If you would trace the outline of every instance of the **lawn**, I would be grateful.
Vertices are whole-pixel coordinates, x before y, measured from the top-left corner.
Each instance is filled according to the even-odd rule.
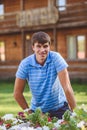
[[[1,116],[7,113],[11,113],[16,114],[20,111],[22,111],[22,110],[16,102],[13,96],[14,82],[15,81],[0,81],[0,114]],[[74,89],[75,96],[77,103],[78,106],[82,104],[85,104],[87,109],[87,85],[86,83],[82,84],[84,83],[74,83],[76,82],[72,83],[73,91]],[[29,90],[28,86],[27,84],[24,92],[24,96],[25,95],[27,102],[28,100],[28,104],[29,102],[30,104],[31,94]]]

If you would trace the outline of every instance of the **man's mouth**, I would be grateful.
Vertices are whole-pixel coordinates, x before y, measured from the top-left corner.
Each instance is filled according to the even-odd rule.
[[[46,53],[42,53],[39,55],[44,56],[46,55]]]
[[[45,57],[47,55],[45,54],[41,54],[41,57]]]

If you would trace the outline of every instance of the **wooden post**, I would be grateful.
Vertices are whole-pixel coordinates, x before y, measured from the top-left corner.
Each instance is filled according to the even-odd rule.
[[[48,0],[48,8],[50,8],[54,6],[54,0]]]
[[[22,58],[26,57],[25,56],[25,40],[24,29],[21,29],[21,38],[22,50]],[[24,9],[24,0],[20,0],[20,11],[22,12]]]
[[[20,10],[23,11],[24,9],[24,0],[20,0]]]
[[[22,49],[22,58],[26,57],[25,56],[25,38],[24,31],[25,30],[21,29],[21,37]]]
[[[53,31],[53,35],[54,39],[53,37],[54,41],[55,51],[57,51],[57,33],[56,26],[54,26]]]

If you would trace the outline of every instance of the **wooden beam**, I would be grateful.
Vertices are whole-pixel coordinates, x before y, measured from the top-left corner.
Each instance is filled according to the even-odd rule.
[[[86,13],[87,11],[87,9],[86,8],[82,8],[82,9],[70,10],[60,11],[59,14],[61,15],[65,15],[63,16],[67,15],[70,15],[80,13]]]
[[[87,16],[77,16],[73,17],[69,17],[61,18],[60,17],[59,22],[66,22],[64,21],[68,22],[71,21],[73,24],[73,21],[77,22],[78,20],[82,21],[87,20]]]
[[[20,10],[23,11],[24,9],[24,0],[20,0]]]
[[[53,35],[54,39],[53,37],[54,41],[55,51],[57,51],[57,31],[55,26],[54,25],[53,31]]]
[[[22,58],[26,57],[25,56],[25,38],[24,33],[24,29],[22,29],[21,32],[21,38],[22,44],[21,42],[22,46]]]
[[[71,27],[69,28],[74,27],[84,27],[85,26],[86,28],[87,24],[87,20],[85,21],[81,21],[73,22],[61,23],[61,22],[57,24],[57,28],[68,28]]]
[[[55,2],[55,0],[48,0],[48,7],[50,8],[54,6]]]

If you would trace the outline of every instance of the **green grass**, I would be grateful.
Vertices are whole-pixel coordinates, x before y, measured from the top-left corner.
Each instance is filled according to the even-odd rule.
[[[85,84],[81,83],[77,84],[79,83],[72,83],[72,85],[74,92],[77,103],[77,105],[85,104],[86,106],[87,109],[87,83],[83,83]]]
[[[14,82],[15,81],[10,82],[12,81],[0,81],[0,115],[3,115],[7,113],[11,113],[16,114],[20,111],[22,111],[22,110],[16,102],[13,96]],[[25,95],[27,101],[29,102],[27,103],[30,103],[31,95],[29,91],[27,84],[24,92],[24,96]]]
[[[0,81],[0,114],[1,116],[7,113],[11,113],[16,114],[20,111],[22,111],[22,110],[18,104],[16,102],[13,96],[14,82],[15,81]],[[85,104],[87,108],[87,86],[86,82],[85,84],[81,83],[83,84],[76,83],[72,83],[72,85],[75,95],[76,100],[78,105]],[[27,84],[24,92],[24,94],[26,99],[29,104],[30,104],[31,94],[29,90],[28,86]]]

